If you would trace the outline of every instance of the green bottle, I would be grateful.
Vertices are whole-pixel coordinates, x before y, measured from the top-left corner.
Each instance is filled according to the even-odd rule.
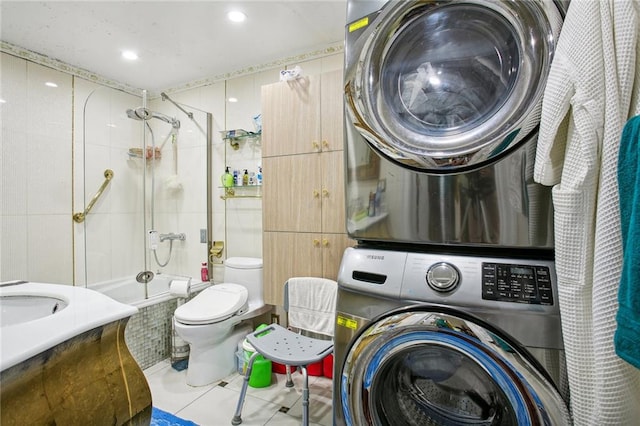
[[[233,187],[234,183],[233,175],[230,173],[230,169],[227,165],[225,172],[221,177],[222,185],[227,188]]]

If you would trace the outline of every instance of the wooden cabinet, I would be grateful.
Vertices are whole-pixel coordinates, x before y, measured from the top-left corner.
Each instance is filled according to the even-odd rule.
[[[315,276],[336,279],[343,251],[355,242],[348,239],[345,228],[342,75],[340,71],[288,81],[262,87],[263,220],[263,246],[265,302],[276,305],[283,304],[283,284],[289,278],[295,276]]]

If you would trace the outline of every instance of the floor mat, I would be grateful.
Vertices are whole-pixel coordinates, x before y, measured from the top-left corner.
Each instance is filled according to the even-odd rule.
[[[180,418],[172,414],[159,409],[155,407],[152,407],[152,417],[151,421],[150,426],[198,426],[197,424],[191,421]]]

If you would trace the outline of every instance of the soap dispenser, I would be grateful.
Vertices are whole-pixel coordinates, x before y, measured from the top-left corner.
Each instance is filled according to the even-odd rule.
[[[222,183],[224,187],[229,188],[234,186],[234,179],[232,174],[231,174],[229,166],[227,166],[225,172],[222,176]]]

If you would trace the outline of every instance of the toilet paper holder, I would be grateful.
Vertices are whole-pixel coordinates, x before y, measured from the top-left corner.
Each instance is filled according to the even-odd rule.
[[[224,248],[224,241],[212,241],[210,245],[209,255],[211,263],[213,263],[216,257],[218,259],[222,257],[222,255]]]

